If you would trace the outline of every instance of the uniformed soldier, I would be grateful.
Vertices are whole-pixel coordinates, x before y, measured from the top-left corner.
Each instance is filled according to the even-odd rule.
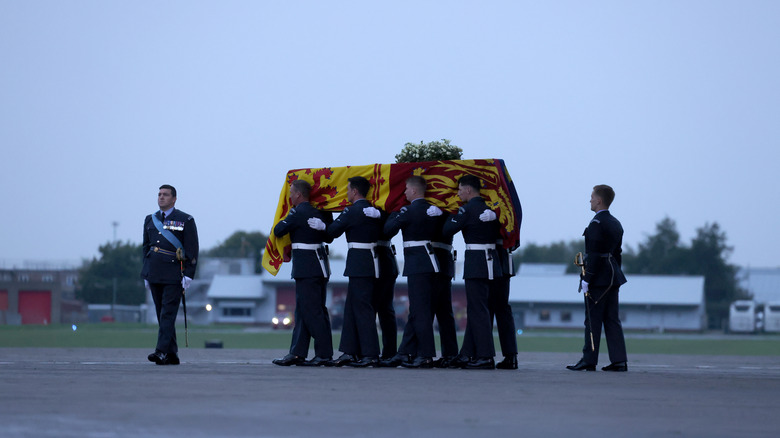
[[[156,351],[148,356],[148,360],[159,365],[176,365],[180,363],[176,339],[175,322],[183,293],[189,286],[195,274],[199,248],[197,229],[193,217],[182,211],[174,208],[177,198],[177,193],[174,187],[166,184],[159,187],[158,198],[159,211],[145,217],[143,231],[143,266],[141,275],[153,298],[159,327]]]
[[[596,185],[593,189],[590,202],[591,210],[596,213],[583,234],[585,238],[585,273],[581,277],[581,286],[584,296],[586,309],[585,330],[585,344],[583,348],[583,356],[577,364],[566,367],[574,371],[595,371],[598,359],[601,330],[603,323],[611,364],[601,369],[605,371],[627,371],[627,356],[622,326],[619,316],[619,287],[627,282],[622,270],[622,243],[623,229],[621,224],[608,210],[615,196],[614,190],[609,185]]]
[[[309,227],[308,222],[309,218],[318,218],[328,223],[333,221],[329,213],[324,213],[309,204],[311,185],[303,180],[296,180],[290,184],[289,199],[293,207],[285,218],[274,227],[273,232],[278,238],[289,233],[292,246],[292,278],[295,279],[296,292],[295,324],[293,329],[290,351],[284,358],[272,360],[274,364],[282,366],[298,365],[305,366],[331,366],[333,353],[331,328],[328,310],[326,306],[327,287],[330,271],[327,251],[323,243],[333,241],[324,230],[315,230]],[[311,360],[305,361],[312,337],[314,341],[315,357]]]
[[[494,359],[495,353],[492,334],[492,326],[488,304],[490,280],[503,275],[501,265],[496,253],[496,242],[500,235],[498,221],[481,221],[480,217],[488,207],[480,194],[480,180],[474,175],[464,175],[458,182],[458,196],[466,203],[444,225],[443,232],[444,236],[451,236],[460,231],[466,245],[464,264],[464,276],[467,299],[467,326],[464,336],[464,341],[459,357],[452,361],[451,367],[462,367],[468,369],[494,369],[495,365]]]
[[[496,249],[502,268],[503,275],[496,277],[490,282],[489,305],[491,316],[491,323],[495,319],[501,348],[504,359],[496,364],[497,369],[518,369],[517,355],[518,351],[517,346],[516,329],[509,299],[511,277],[515,275],[513,262],[509,251],[503,247],[503,240],[499,239],[496,243]]]
[[[380,273],[376,280],[374,298],[372,303],[378,319],[382,334],[381,338],[382,346],[381,359],[387,359],[397,355],[397,334],[398,330],[394,304],[394,290],[399,271],[394,247],[391,241],[391,237],[383,233],[378,242],[376,250]],[[383,225],[389,216],[386,212],[380,209],[375,209],[379,212]]]
[[[378,241],[382,235],[382,219],[367,216],[363,209],[374,208],[365,198],[371,185],[365,177],[351,177],[347,186],[347,199],[352,205],[344,209],[340,215],[327,228],[328,235],[333,238],[337,237],[345,233],[348,244],[348,250],[344,275],[349,278],[347,295],[344,312],[344,319],[339,350],[345,353],[334,361],[334,366],[342,366],[346,365],[358,367],[375,366],[379,361],[380,350],[375,322],[375,312],[372,305],[376,280],[379,276],[379,263],[376,250]],[[313,218],[308,220],[310,227],[317,229],[326,229],[323,221],[317,218]]]
[[[452,245],[452,236],[445,237],[442,233],[444,222],[450,217],[446,215],[438,215],[439,222],[437,226],[438,231],[432,240],[432,245],[436,254],[440,269],[436,276],[435,285],[432,301],[434,315],[437,321],[441,348],[441,357],[433,362],[435,368],[448,368],[450,364],[458,354],[457,334],[452,305],[451,285],[455,274],[455,266],[454,253]]]
[[[432,368],[436,352],[433,334],[433,313],[432,302],[439,265],[431,239],[440,233],[440,222],[428,213],[432,206],[424,198],[427,183],[422,176],[412,176],[406,180],[405,195],[410,204],[391,214],[384,227],[384,232],[392,236],[402,230],[404,250],[404,262],[403,275],[407,277],[409,304],[409,315],[399,351],[399,356],[382,362],[383,366],[401,366],[413,368]],[[413,361],[403,360],[408,356],[414,356]]]

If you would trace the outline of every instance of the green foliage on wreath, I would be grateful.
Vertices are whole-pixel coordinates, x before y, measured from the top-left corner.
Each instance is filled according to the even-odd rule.
[[[416,162],[446,160],[457,160],[461,159],[463,151],[460,147],[450,144],[450,140],[446,139],[439,141],[433,141],[426,144],[421,141],[420,144],[406,143],[401,152],[395,156],[396,163]]]

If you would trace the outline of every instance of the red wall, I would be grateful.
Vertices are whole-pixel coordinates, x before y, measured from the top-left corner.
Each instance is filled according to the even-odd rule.
[[[6,290],[0,290],[0,311],[4,310],[8,310],[8,291]]]
[[[51,323],[51,291],[19,291],[19,313],[21,314],[22,324],[46,324]]]

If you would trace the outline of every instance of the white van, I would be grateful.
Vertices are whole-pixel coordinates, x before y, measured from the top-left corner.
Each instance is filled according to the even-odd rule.
[[[756,320],[757,306],[755,301],[747,300],[737,300],[731,304],[729,314],[729,331],[735,333],[752,333],[756,332]]]

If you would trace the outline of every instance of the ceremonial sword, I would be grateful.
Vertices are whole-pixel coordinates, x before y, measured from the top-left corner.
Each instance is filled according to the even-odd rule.
[[[185,328],[185,346],[188,347],[188,329],[187,320],[186,297],[186,289],[182,286],[182,303],[185,321],[184,320]],[[176,255],[180,262],[180,269],[182,280],[184,279],[184,270],[183,263],[184,257],[183,253],[182,248],[177,248]]]
[[[588,321],[588,329],[591,347],[591,351],[595,353],[595,346],[593,336],[592,327],[592,323],[590,315],[589,296],[589,292],[587,291],[585,292],[586,318]],[[582,292],[582,280],[585,274],[585,267],[584,260],[582,252],[578,252],[575,256],[574,265],[581,267],[581,275],[580,279],[578,292]]]

